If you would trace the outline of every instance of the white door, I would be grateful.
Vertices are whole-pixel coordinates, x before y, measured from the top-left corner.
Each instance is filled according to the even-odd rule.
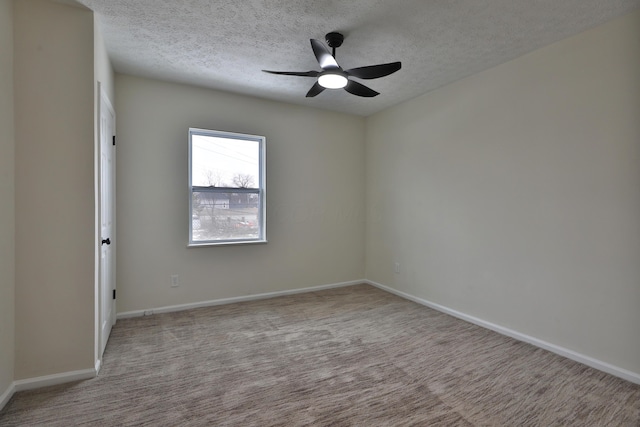
[[[99,243],[101,248],[100,253],[99,277],[100,297],[100,358],[101,358],[107,343],[112,326],[116,322],[115,295],[115,225],[114,221],[115,181],[115,114],[111,104],[105,93],[101,89],[100,94],[100,155],[99,174],[100,180],[99,184],[100,196],[100,236]]]

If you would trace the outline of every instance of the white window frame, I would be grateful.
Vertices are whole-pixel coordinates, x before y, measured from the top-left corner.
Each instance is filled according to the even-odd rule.
[[[188,145],[188,161],[189,165],[188,169],[189,207],[189,247],[216,246],[225,245],[267,243],[266,232],[266,137],[262,136],[222,131],[194,128],[189,128]],[[258,189],[248,188],[208,187],[193,187],[192,180],[192,164],[193,160],[192,145],[192,135],[197,135],[208,136],[233,140],[244,140],[255,141],[259,143],[259,168]],[[218,193],[243,193],[258,194],[259,203],[258,208],[258,237],[254,238],[238,238],[207,240],[193,240],[193,198],[194,188],[198,188],[197,192],[204,191]]]

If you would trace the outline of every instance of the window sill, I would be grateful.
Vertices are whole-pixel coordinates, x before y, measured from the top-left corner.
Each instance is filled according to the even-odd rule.
[[[261,244],[265,244],[269,242],[265,239],[264,240],[255,240],[233,241],[210,242],[196,243],[191,243],[187,245],[187,248],[207,247],[224,246],[246,245]]]

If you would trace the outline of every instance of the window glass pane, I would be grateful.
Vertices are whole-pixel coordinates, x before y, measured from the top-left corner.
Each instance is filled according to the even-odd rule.
[[[232,139],[213,136],[193,134],[192,139],[192,186],[204,186],[246,188],[259,188],[260,142],[255,140]]]
[[[189,133],[189,153],[190,225],[189,244],[196,246],[216,244],[243,243],[266,243],[266,232],[265,145],[265,137],[259,136],[190,128]]]
[[[207,191],[205,192],[193,192],[192,211],[192,225],[193,241],[200,241],[240,239],[259,239],[259,217],[260,195],[255,193],[228,193]]]

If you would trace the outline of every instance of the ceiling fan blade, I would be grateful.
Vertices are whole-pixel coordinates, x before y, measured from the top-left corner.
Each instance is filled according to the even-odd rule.
[[[311,45],[314,53],[319,64],[323,70],[336,69],[340,68],[337,62],[323,43],[315,39],[310,39]]]
[[[355,68],[347,70],[346,71],[347,74],[358,78],[365,79],[373,79],[383,77],[391,74],[401,69],[401,62],[393,62],[391,63],[381,64],[362,67]]]
[[[316,82],[307,93],[306,96],[307,97],[314,97],[326,89],[322,86],[317,82]]]
[[[363,97],[374,97],[380,94],[379,93],[355,81],[349,80],[347,84],[344,89],[351,94]]]
[[[317,77],[319,73],[318,71],[298,72],[275,71],[266,70],[262,70],[263,72],[280,75],[298,76],[309,77]]]

